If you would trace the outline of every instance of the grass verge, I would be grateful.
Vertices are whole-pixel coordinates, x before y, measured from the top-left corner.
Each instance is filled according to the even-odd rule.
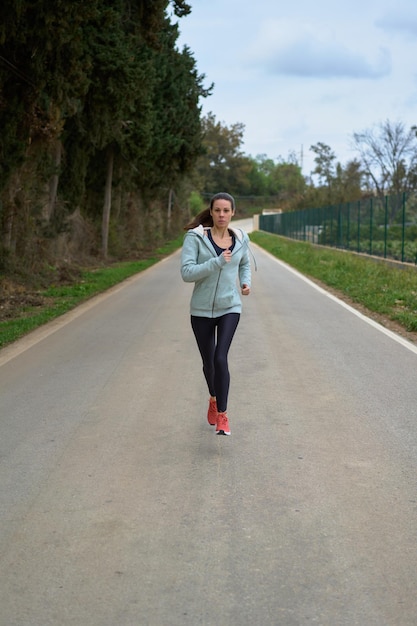
[[[311,244],[287,239],[260,231],[251,233],[251,240],[278,258],[287,263],[305,275],[320,282],[345,296],[354,304],[359,304],[371,312],[395,322],[409,332],[417,332],[417,268],[396,268],[387,264],[339,250],[317,247]]]
[[[74,284],[50,285],[47,289],[36,291],[36,299],[31,292],[29,299],[21,299],[21,305],[12,311],[11,317],[0,322],[0,348],[12,343],[33,330],[69,311],[90,298],[103,292],[126,279],[150,267],[182,246],[183,235],[154,251],[153,257],[142,260],[119,263],[95,269],[82,270],[80,279]]]

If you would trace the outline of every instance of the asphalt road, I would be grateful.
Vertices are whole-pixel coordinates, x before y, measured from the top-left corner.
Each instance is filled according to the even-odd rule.
[[[359,315],[254,246],[258,270],[229,356],[232,379],[229,408],[232,437],[218,437],[206,421],[207,394],[187,312],[192,286],[181,282],[178,253],[0,353],[0,626],[244,626],[248,625],[413,626],[417,623],[417,348]]]

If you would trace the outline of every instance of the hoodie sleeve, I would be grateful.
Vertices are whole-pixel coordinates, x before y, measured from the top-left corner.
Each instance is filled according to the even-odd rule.
[[[249,239],[247,234],[245,232],[244,242],[243,244],[245,249],[242,255],[242,258],[239,265],[239,280],[241,288],[245,284],[249,286],[251,285],[251,269],[249,253]]]
[[[207,277],[215,271],[217,271],[223,267],[226,262],[223,256],[215,257],[198,264],[199,252],[201,244],[200,240],[200,236],[191,232],[187,232],[184,238],[181,256],[181,273],[182,279],[186,282],[194,282]]]

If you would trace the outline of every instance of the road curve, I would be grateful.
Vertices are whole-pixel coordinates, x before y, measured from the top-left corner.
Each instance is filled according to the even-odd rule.
[[[189,324],[188,305],[192,287],[180,280],[178,253],[0,353],[0,626],[194,626],[299,625],[348,626],[415,626],[417,611],[416,547],[417,543],[417,396],[415,347],[363,318],[254,245],[258,268],[229,357],[232,379],[229,407],[232,437],[216,437],[205,417],[207,398],[199,358]]]

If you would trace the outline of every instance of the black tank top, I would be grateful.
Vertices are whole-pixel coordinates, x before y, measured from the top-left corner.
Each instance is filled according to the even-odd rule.
[[[209,228],[208,233],[208,237],[214,248],[218,256],[219,256],[223,253],[226,248],[222,248],[217,245],[214,241],[212,237],[211,231]],[[232,243],[230,247],[228,248],[232,251],[235,246],[236,240],[235,236],[233,232],[229,231],[231,235],[232,239]]]

